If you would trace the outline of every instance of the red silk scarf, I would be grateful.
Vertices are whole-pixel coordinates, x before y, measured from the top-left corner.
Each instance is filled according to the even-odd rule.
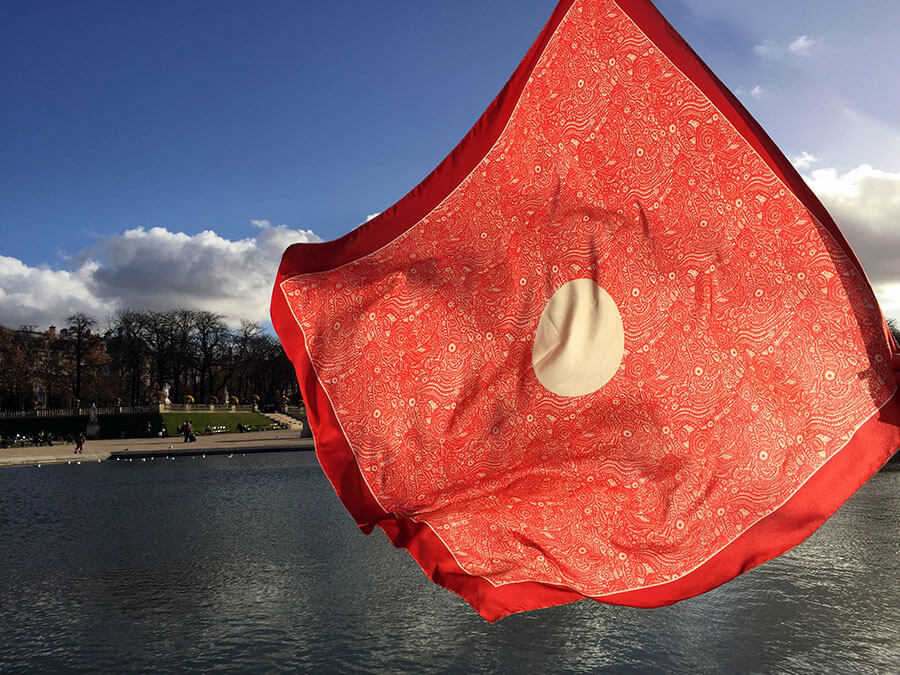
[[[809,535],[888,459],[900,441],[900,415],[890,339],[865,274],[829,215],[759,126],[655,10],[643,0],[563,0],[506,87],[452,154],[411,193],[383,214],[333,243],[292,245],[284,255],[273,294],[272,321],[296,369],[321,465],[341,500],[366,533],[377,524],[398,547],[406,548],[432,580],[458,593],[486,619],[588,597],[615,604],[659,606],[704,592],[791,548]]]

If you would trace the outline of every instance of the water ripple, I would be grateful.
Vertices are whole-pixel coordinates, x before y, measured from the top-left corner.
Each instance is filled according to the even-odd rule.
[[[393,548],[381,534],[362,537],[340,505],[309,453],[137,464],[113,463],[0,470],[0,671],[229,672],[515,673],[526,672],[895,672],[900,670],[900,557],[900,473],[877,475],[808,541],[785,555],[704,596],[653,611],[614,607],[587,601],[510,617],[490,626],[456,596],[430,583],[406,554]]]

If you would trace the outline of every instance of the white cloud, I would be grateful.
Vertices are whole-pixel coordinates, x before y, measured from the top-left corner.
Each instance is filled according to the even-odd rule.
[[[266,221],[253,221],[259,230],[256,236],[235,241],[226,239],[210,230],[191,236],[160,228],[127,230],[124,234],[101,238],[88,253],[100,264],[92,277],[102,297],[115,298],[117,304],[126,307],[167,309],[182,306],[202,308],[224,315],[229,323],[236,324],[241,318],[260,322],[268,316],[269,299],[280,257],[286,247],[293,243],[319,240],[312,232],[291,229],[284,225],[275,227]]]
[[[757,99],[761,98],[764,93],[763,88],[759,85],[755,85],[750,92],[750,95]]]
[[[365,222],[367,222],[375,218],[380,215],[381,212],[376,212],[368,215],[367,216]]]
[[[900,323],[900,283],[883,283],[881,284],[875,284],[874,289],[879,300],[879,304],[885,317],[894,319]]]
[[[793,40],[787,47],[790,52],[804,56],[809,56],[811,48],[819,41],[810,38],[806,35],[801,35]]]
[[[75,311],[85,311],[102,321],[117,308],[147,309],[196,308],[221,313],[229,323],[235,325],[242,319],[265,321],[268,317],[269,301],[276,272],[283,251],[292,243],[322,241],[312,231],[292,229],[285,225],[273,226],[267,221],[252,221],[258,231],[255,236],[233,241],[208,230],[195,235],[169,231],[164,228],[135,228],[120,234],[102,237],[75,259],[76,271],[29,267],[17,259],[0,256],[0,324],[11,326],[22,324],[59,325]]]
[[[796,169],[803,170],[820,161],[817,157],[803,150],[800,155],[792,158],[791,162]]]
[[[73,272],[26,265],[16,258],[0,256],[0,324],[16,328],[22,325],[34,325],[46,327],[52,324],[62,325],[66,317],[78,311],[83,311],[99,317],[104,316],[113,309],[112,303],[96,295],[92,289],[92,276],[98,267],[91,261],[86,262]]]
[[[817,169],[804,178],[822,201],[855,251],[871,282],[885,314],[900,319],[900,267],[897,263],[900,244],[900,173],[884,172],[865,164],[843,174],[832,168]]]
[[[73,260],[74,271],[28,266],[16,258],[0,256],[0,324],[15,327],[22,324],[64,325],[65,317],[82,310],[103,321],[118,308],[153,309],[188,307],[220,312],[234,326],[242,319],[266,322],[275,273],[284,249],[293,243],[322,241],[314,233],[256,219],[254,236],[231,241],[210,230],[193,235],[156,228],[136,228],[117,235],[103,237]],[[832,168],[816,169],[804,177],[827,207],[861,260],[886,314],[900,319],[900,267],[896,262],[900,249],[900,174],[877,170],[868,165],[863,165],[843,174]],[[806,151],[792,160],[797,169],[806,169],[820,160]]]

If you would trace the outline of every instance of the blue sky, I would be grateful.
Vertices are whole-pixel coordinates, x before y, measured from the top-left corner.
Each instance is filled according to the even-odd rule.
[[[5,102],[0,111],[0,325],[58,323],[78,308],[104,319],[121,306],[155,308],[187,305],[220,311],[231,320],[266,320],[272,280],[281,250],[294,240],[337,237],[403,196],[444,158],[499,91],[552,13],[553,0],[335,2],[319,3],[286,0],[153,2],[6,0],[0,4],[0,80]],[[888,314],[900,317],[900,274],[892,271],[900,237],[900,2],[800,0],[738,3],[710,0],[658,0],[657,6],[758,119],[825,201],[861,257]]]

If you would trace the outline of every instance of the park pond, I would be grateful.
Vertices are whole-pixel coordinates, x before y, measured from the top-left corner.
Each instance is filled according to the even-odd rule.
[[[489,625],[455,595],[432,584],[405,552],[394,549],[383,535],[362,536],[337,499],[311,452],[128,462],[104,462],[0,469],[0,671],[317,672],[731,672],[898,672],[900,658],[900,472],[877,474],[808,541],[781,557],[709,593],[666,608],[646,610],[610,606],[588,601],[516,615]]]

